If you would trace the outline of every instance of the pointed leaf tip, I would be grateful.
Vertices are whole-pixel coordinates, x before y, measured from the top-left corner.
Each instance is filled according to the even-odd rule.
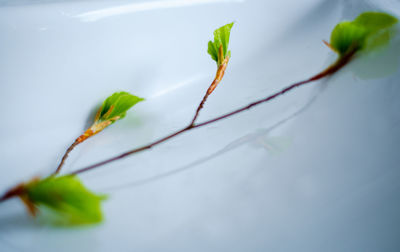
[[[112,120],[112,122],[124,118],[128,110],[139,102],[144,101],[144,99],[126,92],[122,91],[123,92],[117,92],[108,97],[103,103],[100,109],[99,117],[97,121],[99,122]]]
[[[214,41],[209,41],[208,44],[208,52],[213,60],[217,62],[218,67],[223,61],[226,57],[230,57],[230,51],[228,50],[230,35],[230,31],[234,23],[234,22],[227,24],[215,30],[213,34],[214,34]],[[222,46],[222,57],[219,55],[219,51],[221,46]]]

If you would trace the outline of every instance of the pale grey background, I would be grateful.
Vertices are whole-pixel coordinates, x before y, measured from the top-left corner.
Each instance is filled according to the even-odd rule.
[[[388,48],[375,54],[359,58],[333,77],[294,91],[274,101],[232,118],[181,136],[150,151],[136,155],[81,176],[87,186],[97,192],[109,193],[110,197],[104,204],[105,221],[100,226],[73,229],[51,228],[28,217],[21,203],[15,200],[0,205],[0,251],[308,251],[400,251],[400,185],[400,132],[399,37],[395,37]],[[146,143],[181,127],[189,120],[215,72],[215,64],[206,53],[207,42],[215,28],[228,22],[236,21],[231,38],[232,58],[224,80],[207,103],[200,120],[216,116],[274,92],[293,82],[309,77],[333,62],[336,56],[321,42],[329,39],[330,32],[337,22],[355,17],[364,10],[382,10],[400,16],[399,1],[330,1],[326,0],[282,1],[210,1],[182,2],[165,0],[151,3],[139,1],[69,2],[10,6],[4,0],[0,9],[0,99],[1,112],[0,135],[0,191],[38,174],[45,175],[54,169],[68,145],[82,132],[97,104],[114,91],[125,90],[148,99],[132,110],[127,117],[76,149],[65,166],[66,173]]]

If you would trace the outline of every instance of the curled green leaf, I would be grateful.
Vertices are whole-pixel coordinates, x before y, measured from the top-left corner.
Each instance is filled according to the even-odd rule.
[[[367,30],[363,27],[350,22],[345,21],[340,23],[336,26],[332,32],[330,41],[331,45],[335,50],[337,52],[341,55],[345,54],[352,49],[357,50],[362,47],[363,42],[367,34]]]
[[[116,92],[106,99],[98,111],[95,117],[94,122],[83,134],[78,137],[72,145],[68,148],[55,172],[55,174],[59,173],[67,158],[69,154],[74,148],[76,146],[84,141],[90,137],[100,132],[107,127],[117,121],[125,117],[127,111],[133,106],[144,99],[133,95],[127,92]]]
[[[110,125],[119,120],[125,117],[128,110],[139,102],[143,101],[144,99],[126,92],[116,92],[110,96],[105,100],[100,108],[97,113],[92,126],[88,129],[79,137],[75,140],[78,144],[84,141],[88,138],[98,133]]]
[[[50,210],[59,217],[56,224],[75,225],[98,223],[102,221],[101,201],[105,199],[105,196],[101,195],[97,195],[88,190],[75,175],[58,176],[51,176],[44,179],[35,179],[24,185],[23,193],[19,195],[20,197],[28,207],[33,215],[34,215],[38,208],[43,206]]]
[[[341,56],[345,55],[351,51],[357,51],[361,50],[372,49],[378,46],[386,44],[389,40],[391,36],[390,35],[389,30],[393,25],[397,23],[397,19],[389,14],[377,12],[367,12],[360,14],[354,21],[344,21],[336,25],[331,34],[330,43],[331,47]]]
[[[144,99],[126,92],[116,92],[107,98],[103,103],[100,109],[99,108],[98,114],[95,120],[97,122],[106,121],[110,120],[114,122],[125,117],[127,111],[139,102],[143,101]]]
[[[218,66],[222,64],[222,63],[226,57],[230,57],[230,51],[228,50],[230,34],[230,31],[234,23],[233,22],[228,24],[227,24],[219,28],[214,31],[214,41],[209,41],[208,44],[208,52],[211,56],[214,61],[216,61]]]

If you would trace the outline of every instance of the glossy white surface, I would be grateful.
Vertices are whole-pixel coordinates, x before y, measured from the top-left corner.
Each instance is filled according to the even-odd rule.
[[[97,192],[109,193],[110,199],[104,203],[105,221],[100,226],[71,229],[49,227],[29,218],[20,202],[14,200],[0,205],[0,251],[399,251],[400,215],[400,169],[400,105],[399,64],[400,40],[397,36],[386,50],[357,60],[331,78],[296,90],[270,103],[259,106],[245,113],[178,137],[150,151],[133,156],[81,176],[87,186]],[[174,1],[152,1],[91,1],[25,5],[23,1],[1,1],[0,14],[0,103],[2,110],[0,129],[0,191],[38,174],[45,175],[54,170],[66,148],[85,128],[99,102],[114,91],[125,90],[148,99],[132,110],[126,118],[77,148],[67,162],[64,172],[77,169],[147,143],[180,128],[188,122],[213,76],[216,68],[205,49],[214,28],[236,20],[231,37],[232,58],[224,80],[210,98],[201,114],[202,120],[230,111],[316,73],[331,63],[336,58],[322,43],[337,22],[354,17],[365,10],[382,10],[400,16],[399,1],[338,1],[318,0],[294,1],[215,0]]]

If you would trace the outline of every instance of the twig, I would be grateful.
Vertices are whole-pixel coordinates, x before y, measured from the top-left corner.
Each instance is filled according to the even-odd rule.
[[[65,162],[68,157],[69,153],[81,142],[79,142],[76,140],[66,151],[59,165],[55,171],[54,174],[55,174],[59,173]]]
[[[63,166],[70,152],[79,144],[83,142],[90,137],[94,136],[106,127],[110,125],[113,121],[115,121],[119,119],[119,115],[107,121],[100,122],[96,123],[99,119],[102,108],[100,107],[94,119],[95,123],[76,139],[74,143],[67,149],[59,165],[55,171],[54,171],[53,175],[58,174]],[[110,114],[113,109],[113,106],[111,106],[111,107],[106,114]]]
[[[104,164],[103,162],[85,168],[71,174],[75,174],[80,173],[85,171],[105,164],[109,162],[123,158],[126,156],[133,154],[137,152],[152,148],[152,147],[165,141],[171,138],[184,132],[189,130],[195,126],[194,124],[198,117],[200,112],[204,105],[207,99],[212,93],[221,81],[223,77],[229,61],[229,57],[227,55],[217,69],[216,75],[213,81],[210,85],[205,94],[201,102],[196,110],[195,114],[190,124],[186,127],[178,131],[156,141],[148,145],[133,150],[122,154],[109,160],[106,160]],[[62,166],[65,160],[68,156],[68,154],[76,145],[80,143],[77,138],[77,141],[68,149],[55,173],[58,173]],[[219,48],[219,57],[223,59],[223,49],[222,44]]]
[[[137,148],[114,157],[81,169],[75,171],[71,173],[71,175],[78,174],[88,171],[115,161],[119,160],[135,153],[143,151],[149,149],[170,139],[190,130],[208,125],[221,120],[232,116],[249,109],[255,106],[269,101],[297,87],[299,87],[312,82],[328,76],[336,72],[348,63],[355,54],[356,50],[353,50],[339,58],[336,62],[326,69],[318,74],[306,80],[295,83],[272,95],[249,104],[249,105],[242,107],[231,112],[206,121],[195,125],[195,120],[197,119],[199,112],[208,96],[208,91],[199,106],[193,119],[188,126],[169,135],[151,143],[147,145]]]
[[[218,85],[222,79],[223,77],[229,61],[229,56],[227,56],[218,67],[215,78],[207,90],[206,93],[203,98],[197,109],[195,114],[190,124],[191,125],[193,126],[198,117],[200,112],[204,105],[208,97],[215,89]],[[219,52],[220,58],[223,58],[223,51],[222,44],[219,49]]]
[[[23,194],[25,190],[23,184],[18,184],[18,185],[10,189],[0,198],[0,202],[3,202],[9,199]]]
[[[218,67],[215,78],[207,90],[207,91],[198,107],[194,116],[189,126],[166,137],[144,147],[136,149],[131,152],[125,153],[115,158],[115,159],[119,159],[136,152],[151,148],[151,147],[167,140],[172,137],[192,128],[199,115],[199,114],[205,103],[209,95],[214,91],[217,86],[221,81],[224,75],[229,59],[227,56],[223,61]],[[59,173],[65,162],[69,154],[77,145],[81,143],[89,137],[93,135],[92,127],[88,129],[85,133],[75,140],[75,141],[66,151],[59,165],[53,174]],[[220,58],[223,54],[222,44],[219,50]],[[98,119],[101,108],[95,117]],[[92,167],[89,168],[92,169]],[[97,164],[100,165],[102,164]]]
[[[249,105],[242,107],[231,112],[197,124],[195,122],[207,98],[215,88],[222,78],[224,72],[227,67],[222,68],[217,71],[217,76],[209,88],[198,108],[190,124],[182,129],[144,146],[140,147],[103,161],[75,171],[68,174],[70,175],[74,175],[89,171],[112,162],[122,159],[130,155],[149,149],[181,134],[196,128],[202,127],[235,115],[251,108],[255,106],[269,101],[276,98],[297,87],[299,87],[312,82],[328,76],[336,72],[348,63],[357,51],[355,49],[347,54],[342,56],[336,62],[326,69],[318,74],[306,80],[295,83],[272,95],[249,104]],[[7,191],[0,199],[0,203],[17,196],[19,197],[23,196],[25,190],[23,184],[20,184],[15,187]],[[68,149],[65,154],[57,170],[62,166],[65,160],[74,147],[89,137],[94,134],[84,135],[89,132],[86,132],[78,138]],[[35,210],[30,212],[34,214]],[[222,73],[222,75],[218,75],[218,73]],[[219,79],[218,76],[222,76]],[[226,62],[227,65],[228,60]]]

